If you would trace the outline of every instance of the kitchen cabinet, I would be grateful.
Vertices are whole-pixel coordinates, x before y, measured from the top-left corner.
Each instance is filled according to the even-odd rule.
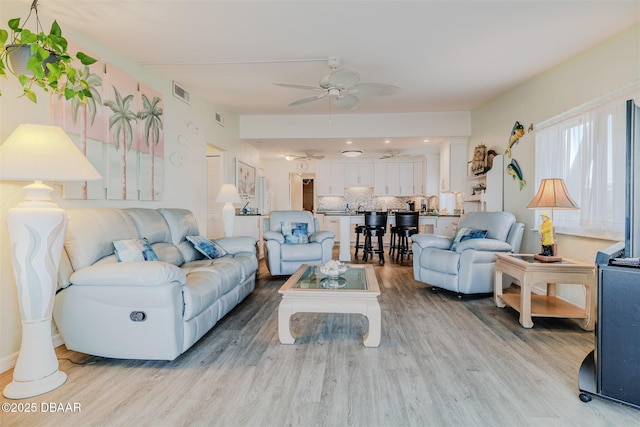
[[[369,187],[374,186],[374,164],[371,162],[364,163],[360,162],[348,162],[344,164],[345,187]]]
[[[466,169],[467,161],[467,142],[465,137],[464,142],[457,139],[454,141],[448,141],[441,146],[440,151],[440,192],[461,192],[465,190],[465,184],[467,173]]]
[[[324,215],[324,228],[321,229],[335,233],[335,237],[334,242],[339,244],[340,240],[340,220],[341,216],[330,216]]]
[[[421,196],[426,194],[425,189],[426,189],[425,182],[425,160],[418,160],[413,162],[413,195]]]
[[[399,196],[414,196],[414,183],[413,162],[403,162],[398,164],[399,166]]]
[[[445,236],[452,238],[454,237],[460,218],[458,217],[453,217],[439,216],[436,223],[435,230],[435,234]]]
[[[263,216],[259,215],[236,215],[234,219],[234,227],[233,236],[248,236],[254,238],[256,241],[258,258],[261,259],[264,257],[263,230]]]
[[[344,195],[345,179],[344,172],[345,174],[345,166],[343,162],[319,162],[317,167],[316,176],[316,190],[318,195],[337,195],[341,196]]]
[[[424,194],[433,196],[439,194],[440,169],[440,155],[435,153],[426,155],[425,166],[425,189]]]
[[[374,167],[374,196],[395,196],[400,194],[400,168],[398,163],[391,163],[377,162]]]

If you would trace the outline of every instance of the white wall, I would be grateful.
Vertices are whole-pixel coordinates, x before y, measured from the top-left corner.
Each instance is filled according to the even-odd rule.
[[[514,123],[518,121],[528,128],[531,123],[536,124],[636,81],[640,78],[640,25],[636,25],[559,65],[502,94],[482,107],[472,111],[472,136],[468,145],[469,160],[474,146],[484,143],[490,148],[499,147],[498,153],[504,152]],[[509,177],[504,178],[505,210],[513,212],[518,220],[526,223],[525,237],[521,251],[525,253],[537,253],[540,249],[538,233],[533,229],[535,212],[525,208],[535,194],[534,173],[535,167],[534,132],[526,134],[512,150],[513,156],[520,163],[527,185],[520,191],[516,182]],[[592,263],[598,250],[611,245],[611,241],[565,235],[558,235],[558,244],[561,255]],[[582,292],[576,286],[561,288],[561,295],[577,302],[582,300]]]
[[[164,106],[165,167],[164,186],[164,200],[152,202],[132,201],[83,201],[62,199],[59,185],[55,188],[53,198],[62,208],[103,207],[179,207],[192,210],[196,216],[202,231],[206,233],[206,143],[214,145],[226,153],[226,182],[234,182],[233,158],[237,157],[259,167],[259,155],[256,149],[240,141],[237,116],[215,106],[192,94],[190,106],[172,96],[172,80],[151,73],[143,67],[94,41],[63,28],[64,36],[99,58],[120,68],[140,81],[161,92]],[[21,338],[20,318],[6,227],[6,211],[21,201],[24,196],[23,182],[7,182],[0,182],[0,371],[7,367],[2,364],[19,350]],[[4,141],[20,123],[50,124],[50,113],[48,95],[42,91],[37,93],[39,102],[35,105],[25,98],[16,98],[21,93],[14,76],[0,80],[0,141]],[[26,10],[23,4],[1,2],[0,7],[0,22],[5,23],[10,17],[24,17]],[[183,167],[176,167],[168,159],[168,155],[179,150],[184,156]],[[40,18],[44,27],[48,29],[53,20],[40,10]],[[213,119],[215,112],[223,114],[225,126],[217,125]],[[179,146],[177,142],[178,135],[185,135],[189,142],[186,148]],[[194,123],[198,129],[197,133],[190,132],[187,128],[188,123]]]

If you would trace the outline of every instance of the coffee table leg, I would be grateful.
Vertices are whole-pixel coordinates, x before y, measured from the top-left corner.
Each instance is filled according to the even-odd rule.
[[[293,313],[293,307],[292,303],[287,301],[284,298],[279,305],[278,314],[278,325],[279,339],[282,344],[294,344],[295,340],[291,333],[290,328],[290,318]]]
[[[364,313],[368,320],[369,325],[367,334],[364,335],[364,345],[367,347],[377,347],[380,345],[381,337],[381,311],[379,303],[377,301],[373,302],[368,302]]]
[[[526,328],[532,328],[533,324],[531,316],[531,288],[532,286],[526,275],[521,284],[521,305],[519,321],[522,326]]]

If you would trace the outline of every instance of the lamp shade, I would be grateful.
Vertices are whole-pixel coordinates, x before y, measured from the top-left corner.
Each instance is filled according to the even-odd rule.
[[[66,133],[61,128],[54,126],[27,124],[20,124],[0,147],[0,180],[51,181],[79,181],[98,180],[103,178],[82,153]]]
[[[242,200],[234,184],[223,184],[216,198],[216,202],[221,203],[241,203]]]
[[[572,200],[568,193],[563,180],[558,178],[553,178],[549,179],[543,179],[540,184],[537,194],[527,206],[527,208],[534,209],[563,209],[567,210],[574,209],[579,209],[578,205]]]

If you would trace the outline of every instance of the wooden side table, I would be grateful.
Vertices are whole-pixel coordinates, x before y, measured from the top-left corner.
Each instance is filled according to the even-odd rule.
[[[594,330],[596,315],[596,287],[595,264],[588,264],[565,258],[562,262],[552,263],[542,263],[536,260],[529,254],[498,254],[495,266],[494,297],[495,303],[499,308],[508,305],[520,313],[519,323],[526,328],[533,328],[532,316],[584,319],[580,324],[583,329],[589,331]],[[585,309],[560,299],[556,297],[556,283],[567,284],[575,284],[584,286],[586,292]],[[520,293],[503,293],[503,274],[507,274],[520,282]],[[531,293],[532,286],[539,283],[547,283],[547,295],[536,295]]]

